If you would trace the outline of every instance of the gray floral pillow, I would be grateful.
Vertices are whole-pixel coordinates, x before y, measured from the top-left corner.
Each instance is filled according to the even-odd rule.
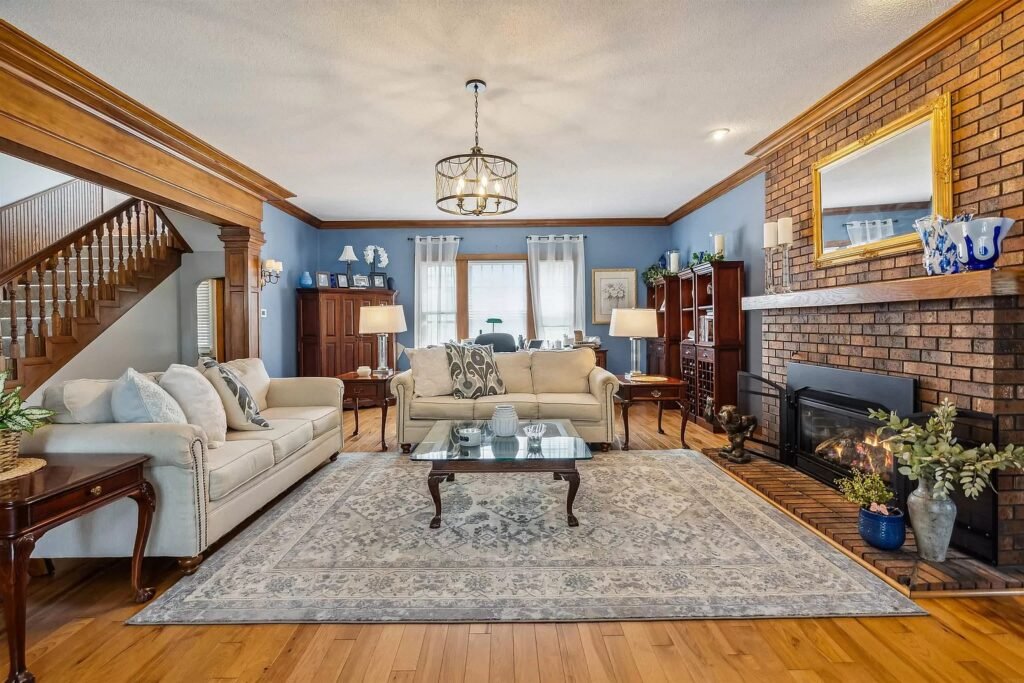
[[[453,386],[453,395],[457,398],[474,399],[484,396],[501,395],[506,393],[504,384],[498,372],[493,355],[493,350],[490,345],[458,344],[445,344],[450,374]]]

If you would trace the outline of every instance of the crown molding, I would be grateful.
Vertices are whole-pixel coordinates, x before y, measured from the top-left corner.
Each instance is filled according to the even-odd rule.
[[[773,133],[747,151],[748,155],[763,158],[867,95],[885,83],[896,78],[903,71],[939,51],[951,42],[996,16],[1020,0],[962,0],[902,43],[831,92],[784,126]]]
[[[118,90],[0,18],[0,61],[32,80],[35,84],[89,109],[122,128],[159,145],[194,164],[219,176],[265,201],[286,199],[296,195],[283,187],[215,148]]]
[[[319,229],[322,227],[323,221],[317,217],[291,202],[287,200],[268,200],[268,204],[300,220],[315,228]]]
[[[620,227],[664,227],[668,225],[665,218],[652,217],[650,218],[588,218],[552,219],[465,219],[461,220],[451,219],[425,220],[329,220],[320,222],[320,229],[381,229],[426,228],[472,228],[495,227],[532,228]]]
[[[666,216],[664,220],[666,224],[670,225],[690,213],[718,198],[765,170],[766,163],[761,159],[754,159],[721,181],[710,187]]]

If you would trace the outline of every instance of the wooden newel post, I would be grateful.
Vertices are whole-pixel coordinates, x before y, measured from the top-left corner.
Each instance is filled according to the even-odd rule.
[[[220,237],[225,246],[224,341],[225,360],[260,356],[260,283],[261,265],[260,252],[265,240],[262,232],[239,226],[221,226]]]

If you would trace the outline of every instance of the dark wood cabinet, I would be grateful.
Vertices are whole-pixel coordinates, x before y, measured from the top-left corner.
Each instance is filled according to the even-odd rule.
[[[677,311],[679,307],[679,291],[677,282],[673,280],[658,279],[648,290],[648,307],[657,310],[658,336],[647,340],[647,370],[649,374],[680,378],[679,357],[680,332]]]
[[[721,261],[697,265],[678,274],[679,298],[678,316],[681,341],[678,355],[681,375],[689,384],[687,395],[695,421],[705,428],[721,431],[717,423],[710,423],[703,418],[704,409],[709,397],[717,409],[724,405],[737,404],[737,373],[743,369],[745,336],[743,312],[741,306],[744,288],[744,270],[742,261]]]
[[[376,335],[359,335],[359,309],[364,306],[389,305],[394,304],[397,292],[384,290],[322,289],[299,289],[298,294],[298,372],[300,376],[324,376],[335,377],[347,372],[354,372],[361,364],[375,369],[378,365]],[[393,334],[389,341],[388,366],[395,367],[395,340]]]

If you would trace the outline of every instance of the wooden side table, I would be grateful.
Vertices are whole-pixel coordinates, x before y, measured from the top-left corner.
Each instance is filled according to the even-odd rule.
[[[138,504],[138,523],[132,559],[131,579],[135,602],[145,602],[153,597],[155,588],[143,586],[141,578],[142,563],[155,505],[155,494],[152,486],[144,478],[143,466],[150,456],[127,454],[104,454],[70,455],[49,454],[37,457],[47,460],[47,466],[31,474],[0,482],[0,593],[3,599],[10,663],[7,682],[28,683],[36,679],[27,669],[25,657],[28,562],[37,541],[49,530],[124,497],[131,497]]]
[[[386,376],[372,374],[367,377],[360,377],[354,372],[343,373],[337,377],[345,383],[345,400],[351,400],[353,405],[355,422],[355,429],[352,436],[357,436],[359,431],[359,409],[361,405],[366,407],[381,406],[381,451],[387,451],[386,434],[386,426],[387,414],[389,405],[393,405],[395,400],[389,391],[388,386],[395,374],[394,370]]]
[[[621,405],[621,412],[624,428],[624,437],[623,450],[629,451],[629,409],[633,402],[658,402],[658,433],[664,434],[662,426],[663,405],[667,402],[677,404],[681,411],[680,441],[682,448],[689,448],[685,438],[685,432],[688,421],[689,411],[687,404],[687,383],[682,380],[670,377],[661,382],[635,382],[628,379],[623,375],[617,375],[620,385],[617,395]]]

